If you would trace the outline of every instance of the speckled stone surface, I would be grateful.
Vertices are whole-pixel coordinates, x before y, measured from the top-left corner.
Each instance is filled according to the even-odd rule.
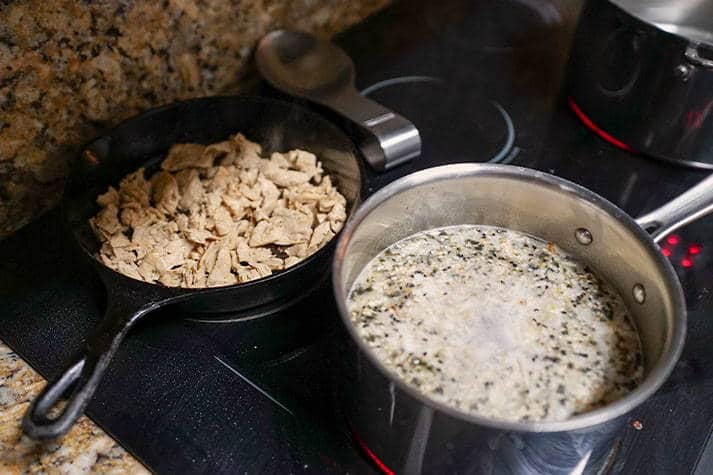
[[[35,442],[23,435],[20,426],[21,419],[30,402],[45,384],[44,380],[2,342],[0,342],[0,474],[41,473],[68,474],[90,473],[113,474],[140,474],[149,473],[147,469],[123,449],[111,438],[86,417],[82,417],[67,435],[55,441],[45,442]]]
[[[356,22],[385,4],[387,0],[175,0],[155,1],[151,0],[86,2],[75,0],[17,0],[0,4],[0,239],[52,206],[58,199],[63,178],[78,146],[125,118],[151,107],[184,98],[241,91],[244,85],[253,47],[262,35],[275,28],[288,27],[328,35]]]

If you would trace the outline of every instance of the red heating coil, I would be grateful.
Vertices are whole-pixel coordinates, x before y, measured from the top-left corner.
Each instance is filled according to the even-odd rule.
[[[599,127],[581,110],[572,97],[568,97],[568,105],[583,124],[595,133],[601,138],[607,142],[625,151],[633,153],[638,153],[633,148],[608,133]]]
[[[385,463],[380,460],[368,446],[366,443],[352,427],[351,429],[352,437],[362,451],[369,459],[383,474],[388,475],[396,475]]]

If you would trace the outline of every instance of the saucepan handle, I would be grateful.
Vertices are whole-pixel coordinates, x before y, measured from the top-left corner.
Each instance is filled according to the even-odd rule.
[[[81,415],[96,389],[104,373],[120,344],[133,324],[151,308],[144,307],[138,308],[110,300],[106,314],[89,340],[84,354],[72,363],[56,380],[49,382],[29,407],[22,422],[23,431],[32,439],[45,439],[57,437],[67,432]],[[71,391],[66,404],[56,417],[50,417],[51,411],[71,387]]]
[[[640,217],[636,221],[643,228],[651,232],[652,239],[657,242],[673,231],[704,216],[713,212],[713,174],[690,189],[666,204]]]

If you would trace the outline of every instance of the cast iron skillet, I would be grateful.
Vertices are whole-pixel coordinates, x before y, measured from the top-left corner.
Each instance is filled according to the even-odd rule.
[[[117,349],[133,324],[153,310],[169,304],[177,304],[193,312],[239,312],[258,316],[268,306],[294,298],[327,274],[335,239],[310,257],[282,272],[247,283],[204,289],[171,288],[142,282],[122,275],[106,267],[93,256],[100,246],[87,222],[98,210],[95,200],[110,185],[117,185],[122,177],[142,166],[156,166],[172,144],[184,142],[213,143],[239,132],[260,143],[266,153],[301,148],[315,153],[347,201],[349,216],[362,195],[362,164],[353,142],[336,127],[316,114],[293,104],[261,98],[233,97],[211,97],[176,103],[150,111],[127,121],[85,147],[76,169],[70,174],[62,200],[63,220],[81,258],[94,265],[107,291],[107,310],[93,336],[88,340],[83,354],[67,368],[59,378],[49,383],[31,405],[23,420],[23,431],[32,438],[52,438],[67,432],[82,413]],[[49,418],[49,412],[67,391],[69,395],[67,404],[57,417]]]

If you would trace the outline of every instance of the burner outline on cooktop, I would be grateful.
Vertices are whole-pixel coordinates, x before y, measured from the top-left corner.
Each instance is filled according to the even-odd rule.
[[[434,82],[441,83],[445,81],[441,78],[430,76],[420,76],[417,75],[413,76],[403,76],[390,78],[376,82],[360,91],[360,94],[367,96],[371,93],[383,88],[393,85],[406,83],[429,82]]]
[[[503,106],[498,101],[490,100],[489,102],[499,113],[504,122],[507,132],[507,136],[501,149],[496,152],[493,156],[482,163],[501,163],[506,164],[512,162],[519,153],[519,148],[514,145],[516,136],[514,124],[512,118]],[[389,78],[379,81],[364,88],[359,93],[367,97],[372,93],[390,86],[402,84],[425,83],[434,83],[443,84],[446,82],[444,78],[424,75],[412,75],[408,76],[401,76]]]
[[[508,135],[504,146],[494,157],[487,161],[487,163],[501,163],[506,164],[511,162],[518,154],[519,148],[515,147],[513,148],[515,140],[515,128],[512,119],[505,109],[503,108],[501,104],[495,101],[490,101],[493,106],[501,113],[502,117],[506,124]]]

